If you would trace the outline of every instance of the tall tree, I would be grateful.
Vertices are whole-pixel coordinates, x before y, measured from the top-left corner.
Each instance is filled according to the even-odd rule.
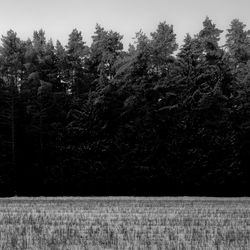
[[[67,73],[66,75],[67,67],[67,54],[65,49],[61,43],[57,39],[55,51],[56,62],[57,72],[58,84],[57,89],[62,91],[66,92],[67,88],[66,83],[67,85]]]
[[[24,69],[23,65],[24,59],[24,49],[22,41],[17,36],[16,32],[9,30],[6,36],[2,36],[2,45],[0,48],[0,64],[1,80],[4,87],[5,99],[5,105],[4,112],[0,118],[6,125],[9,128],[7,134],[9,135],[11,148],[11,158],[12,166],[16,171],[17,157],[17,138],[16,140],[17,132],[17,128],[18,110],[20,103],[18,106],[19,98],[19,90],[21,85],[23,74]],[[17,173],[15,171],[15,176]]]
[[[82,33],[76,29],[73,29],[73,30],[69,36],[68,43],[66,47],[67,58],[68,68],[68,81],[69,89],[70,87],[72,93],[78,96],[84,91],[86,91],[86,85],[85,87],[86,82],[84,82],[84,61],[86,58],[88,52],[88,48],[83,40]]]
[[[220,35],[223,31],[217,28],[216,27],[216,26],[209,17],[206,17],[206,18],[203,23],[203,29],[199,32],[198,37],[201,41],[204,48],[205,52],[209,53],[210,52],[218,49],[219,48],[219,44],[218,43],[220,39]]]
[[[169,25],[165,22],[161,22],[158,26],[156,31],[151,33],[151,38],[152,36],[151,42],[152,52],[152,65],[153,69],[151,70],[156,70],[160,75],[162,74],[166,75],[168,71],[169,63],[174,59],[170,57],[173,53],[178,47],[177,43],[176,42],[176,35],[174,34],[173,25]]]
[[[115,73],[114,69],[114,65],[116,61],[119,57],[123,49],[123,45],[121,41],[123,37],[118,33],[111,30],[109,31],[106,30],[97,23],[95,32],[92,37],[93,41],[90,48],[90,59],[89,57],[90,68],[92,69],[93,73],[97,78],[96,80],[102,85],[103,84],[114,77]]]
[[[236,68],[241,63],[246,63],[248,59],[249,61],[250,55],[250,31],[245,29],[246,25],[237,19],[233,19],[231,23],[226,35],[227,40],[225,45],[228,51],[231,58],[233,67]]]

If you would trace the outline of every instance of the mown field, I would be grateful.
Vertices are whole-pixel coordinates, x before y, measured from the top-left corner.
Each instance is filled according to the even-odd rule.
[[[111,198],[22,198],[0,199],[0,249],[43,249],[82,249],[164,249],[250,249],[250,199],[246,198],[187,198],[131,198],[127,197]]]

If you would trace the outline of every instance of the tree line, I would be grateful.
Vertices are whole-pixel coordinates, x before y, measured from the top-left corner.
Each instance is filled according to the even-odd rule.
[[[65,47],[58,41],[47,40],[43,30],[35,31],[32,39],[22,41],[12,29],[1,39],[0,60],[0,195],[249,195],[250,171],[249,159],[250,155],[250,32],[240,20],[234,19],[227,30],[225,45],[220,45],[221,30],[208,17],[204,20],[202,30],[194,36],[187,34],[182,45],[178,47],[173,27],[165,22],[159,23],[157,29],[148,36],[142,30],[135,34],[134,42],[125,52],[122,42],[123,35],[111,30],[106,30],[98,24],[92,37],[92,44],[88,47],[83,39],[81,32],[75,28],[69,36],[68,43]]]

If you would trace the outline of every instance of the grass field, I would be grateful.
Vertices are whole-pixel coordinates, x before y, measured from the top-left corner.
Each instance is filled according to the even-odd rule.
[[[115,198],[107,197],[105,198],[22,198],[0,199],[0,249],[30,249],[66,249],[138,249],[250,249],[250,198],[187,198],[135,198],[123,197]]]

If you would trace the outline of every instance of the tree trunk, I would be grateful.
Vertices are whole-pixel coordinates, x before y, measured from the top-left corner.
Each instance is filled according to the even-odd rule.
[[[39,120],[40,132],[39,136],[40,148],[40,169],[42,175],[43,165],[43,155],[44,147],[43,132],[43,108],[41,103],[40,110],[40,115]]]
[[[15,106],[14,93],[12,93],[11,102],[11,137],[12,153],[12,164],[14,168],[15,166],[16,160],[15,139]]]

